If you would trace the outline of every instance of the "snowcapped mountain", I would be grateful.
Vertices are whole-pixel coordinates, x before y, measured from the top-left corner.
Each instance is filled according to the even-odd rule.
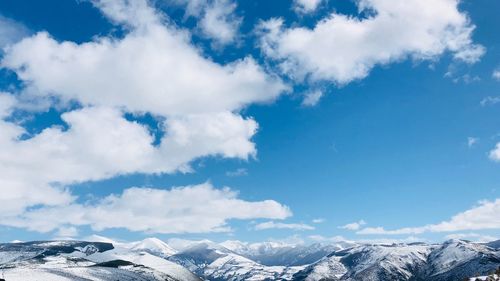
[[[163,244],[157,244],[155,240],[147,240],[129,244],[97,242],[63,241],[52,241],[0,244],[0,271],[3,279],[11,281],[22,280],[22,281],[41,280],[57,281],[62,280],[100,280],[104,281],[113,280],[157,280],[180,281],[198,281],[202,280],[186,269],[161,257],[167,248],[157,247]],[[151,245],[151,248],[144,248]]]
[[[182,265],[193,272],[209,280],[290,280],[293,275],[304,267],[278,266],[267,266],[242,256],[223,246],[209,241],[199,241],[201,242],[195,243],[178,253],[167,259]]]
[[[8,243],[0,244],[0,277],[8,281],[28,281],[97,280],[101,281],[132,280],[150,281],[155,280],[179,281],[224,280],[301,280],[314,281],[318,280],[373,281],[398,280],[405,281],[447,281],[464,280],[469,277],[489,274],[500,266],[499,241],[486,244],[475,243],[461,240],[451,240],[441,244],[426,244],[422,243],[383,245],[375,245],[348,243],[331,244],[293,245],[271,242],[250,244],[238,241],[227,241],[219,244],[207,240],[186,242],[185,246],[176,250],[161,240],[154,238],[149,238],[138,242],[122,243],[103,238],[98,238],[99,242],[69,241],[47,241]]]
[[[410,244],[378,245],[360,245],[352,248],[334,252],[296,274],[293,280],[347,280],[351,281],[358,280],[378,281],[387,280],[408,280],[445,281],[462,280],[469,276],[488,273],[500,266],[500,251],[486,245],[459,240],[451,240],[439,245],[418,243]]]
[[[240,255],[265,265],[272,266],[282,265],[289,266],[296,266],[307,265],[315,262],[333,252],[336,251],[355,246],[355,243],[345,242],[341,242],[332,244],[320,243],[316,243],[309,245],[296,245],[274,242],[251,243],[251,244],[239,241],[228,241],[221,243],[221,245]]]

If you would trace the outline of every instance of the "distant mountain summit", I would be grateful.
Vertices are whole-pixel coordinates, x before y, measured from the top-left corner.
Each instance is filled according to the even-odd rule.
[[[249,244],[238,241],[229,241],[218,243],[206,240],[189,242],[181,249],[177,250],[157,238],[150,238],[140,241],[128,243],[116,242],[103,237],[97,237],[98,242],[76,241],[41,241],[8,243],[0,244],[0,277],[8,281],[44,281],[89,280],[115,281],[140,280],[194,281],[209,280],[218,281],[229,280],[233,281],[254,280],[298,280],[313,281],[317,280],[372,281],[459,281],[476,276],[486,276],[500,267],[500,241],[483,244],[460,240],[450,240],[440,244],[428,244],[422,243],[385,245],[345,242],[330,244],[293,245],[271,242]]]

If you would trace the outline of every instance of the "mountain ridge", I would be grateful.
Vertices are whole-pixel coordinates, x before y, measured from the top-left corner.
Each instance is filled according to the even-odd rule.
[[[267,280],[314,281],[318,280],[373,281],[398,280],[405,281],[455,281],[478,275],[487,275],[500,266],[500,240],[487,243],[477,243],[464,240],[449,240],[442,243],[378,244],[368,244],[351,242],[331,243],[318,243],[307,245],[292,245],[278,242],[248,243],[237,241],[227,241],[218,243],[207,240],[189,242],[180,250],[157,238],[150,238],[134,242],[117,242],[100,236],[97,242],[64,240],[5,243],[0,244],[0,271],[6,281],[35,281],[91,280],[114,281],[117,277],[122,280],[214,281]]]

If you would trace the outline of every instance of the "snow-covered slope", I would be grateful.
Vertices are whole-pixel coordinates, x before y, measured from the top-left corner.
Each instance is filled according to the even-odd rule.
[[[295,245],[273,242],[253,243],[251,244],[238,241],[228,241],[221,243],[221,245],[240,255],[255,261],[264,265],[273,266],[294,266],[307,265],[315,262],[333,252],[336,251],[355,246],[355,243],[345,242],[341,242],[333,244],[317,243],[309,245]]]
[[[492,275],[485,276],[481,276],[469,278],[469,281],[496,281],[500,280],[500,276],[495,274],[490,274]]]
[[[104,281],[111,280],[157,280],[180,281],[200,281],[201,279],[181,266],[168,261],[161,256],[167,255],[168,245],[164,245],[155,239],[148,239],[143,241],[126,244],[116,243],[116,247],[112,243],[94,242],[64,241],[17,243],[13,244],[0,244],[0,271],[5,280],[21,280],[25,281],[38,280],[100,280]]]
[[[129,248],[133,251],[137,251],[141,252],[142,251],[161,257],[166,258],[173,255],[177,252],[167,244],[159,239],[155,238],[148,238],[141,241],[131,243],[127,245],[122,245]]]
[[[500,251],[487,246],[483,244],[473,243],[460,240],[451,240],[444,243],[430,254],[428,265],[426,269],[426,276],[431,280],[441,281],[444,280],[460,280],[467,276],[472,276],[476,274],[487,274],[500,266]]]
[[[12,243],[0,244],[0,277],[8,281],[36,281],[85,280],[105,281],[128,280],[196,281],[207,280],[215,281],[264,280],[301,280],[314,281],[318,280],[371,281],[460,281],[473,276],[489,274],[500,266],[500,250],[497,246],[499,242],[484,244],[452,239],[442,244],[425,244],[421,243],[384,245],[349,244],[341,245],[312,244],[295,246],[271,242],[250,244],[230,240],[220,244],[206,240],[189,242],[178,252],[161,240],[152,238],[130,243],[124,243],[98,238],[99,242],[67,241],[48,241]],[[291,264],[303,264],[299,266],[291,266]]]
[[[500,252],[483,244],[457,240],[452,240],[439,245],[417,244],[373,245],[362,245],[348,249],[334,252],[328,256],[309,266],[294,276],[294,280],[359,280],[368,281],[401,280],[449,281],[462,280],[477,273],[482,274],[489,273],[500,265]]]
[[[169,260],[180,264],[191,271],[209,280],[290,280],[293,275],[304,267],[270,266],[265,266],[238,254],[218,244],[208,241],[201,241],[190,246],[179,253],[170,257]]]

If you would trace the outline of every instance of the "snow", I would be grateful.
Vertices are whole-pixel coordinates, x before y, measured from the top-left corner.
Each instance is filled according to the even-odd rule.
[[[478,272],[485,274],[499,266],[494,263],[500,260],[500,251],[482,244],[458,240],[450,240],[440,245],[434,244],[356,245],[342,250],[337,244],[291,245],[271,242],[250,244],[238,241],[227,241],[219,244],[208,240],[190,242],[188,247],[178,252],[164,242],[156,238],[149,238],[141,241],[126,243],[113,242],[113,247],[109,244],[75,241],[49,241],[8,244],[0,244],[0,273],[9,281],[15,280],[34,281],[84,280],[116,281],[139,280],[200,281],[200,277],[210,280],[225,280],[232,281],[255,280],[354,280],[379,281],[386,280],[409,280],[413,278],[420,280],[461,280]],[[251,255],[271,261],[288,263],[309,258],[318,258],[311,263],[297,266],[281,265],[264,265]],[[121,265],[117,261],[129,262]],[[328,256],[320,256],[331,251]],[[104,262],[113,262],[104,266]]]
[[[158,255],[165,258],[174,255],[177,251],[172,248],[167,244],[159,239],[155,238],[148,238],[141,241],[129,244],[130,249],[134,251],[147,251],[156,255]]]
[[[120,260],[128,261],[132,263],[145,266],[170,276],[176,279],[185,281],[194,280],[198,281],[199,278],[181,266],[166,260],[163,256],[170,256],[173,250],[165,243],[158,239],[150,238],[142,241],[130,243],[116,243],[114,249],[103,252],[95,252],[89,255],[83,252],[75,252],[64,255],[68,257],[80,257],[96,263],[101,263],[109,261]]]
[[[446,271],[455,266],[459,263],[463,263],[477,257],[478,253],[486,250],[485,246],[480,244],[470,243],[460,240],[449,240],[444,243],[439,254],[433,260],[433,265],[435,269],[435,275]]]
[[[333,257],[331,258],[325,258],[318,262],[313,268],[311,272],[310,272],[305,280],[307,281],[322,280],[326,280],[330,279],[339,278],[346,274],[347,270],[345,266],[340,262],[338,257]]]
[[[468,279],[471,281],[475,281],[479,279],[480,280],[487,280],[488,276],[480,276],[478,277],[473,277]],[[494,273],[493,278],[497,279],[495,278],[500,278],[500,276],[495,274]]]
[[[223,246],[224,245],[234,248],[242,246],[237,243],[229,243],[219,244],[209,241],[201,241],[194,243],[188,248],[176,255],[173,256],[173,260],[177,261],[192,270],[200,273],[204,276],[210,279],[223,280],[276,280],[280,278],[288,280],[297,272],[305,267],[268,266],[260,264],[248,258],[242,256]]]

